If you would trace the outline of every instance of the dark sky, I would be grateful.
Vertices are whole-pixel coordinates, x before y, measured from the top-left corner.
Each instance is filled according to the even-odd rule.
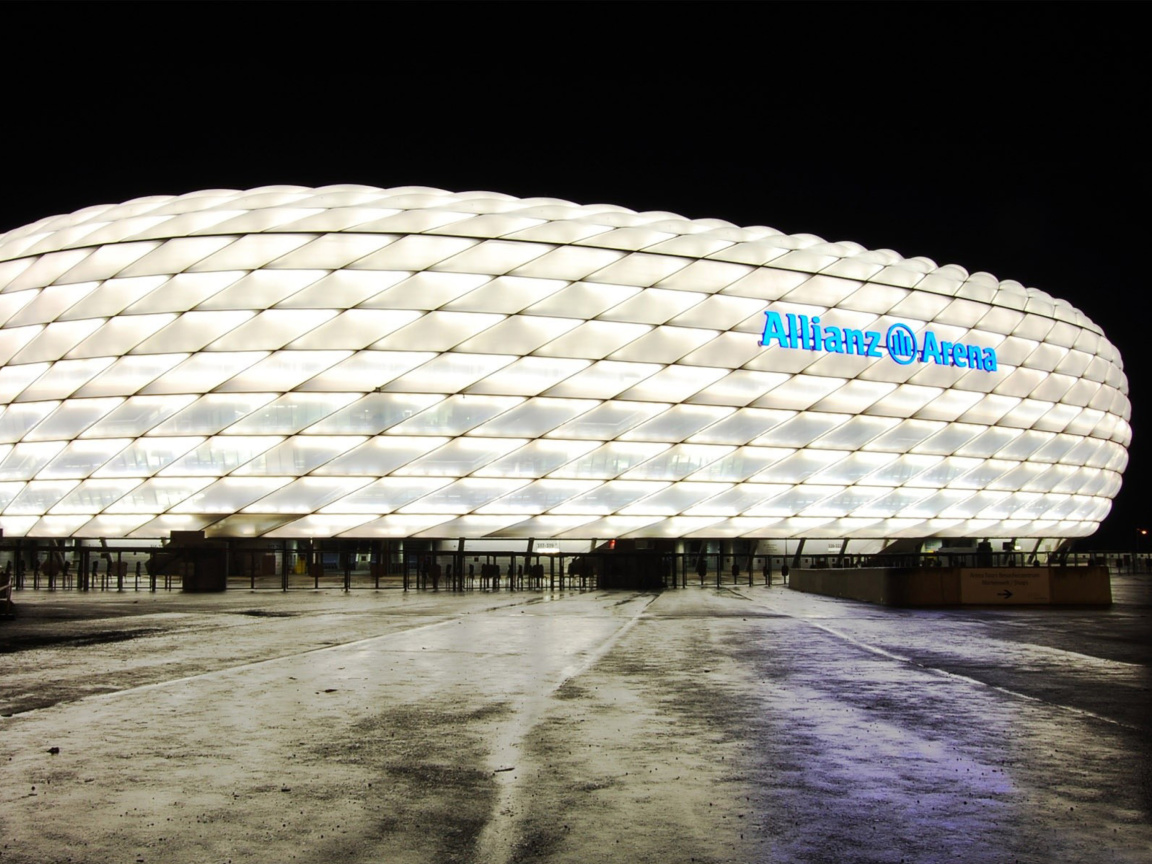
[[[0,232],[52,214],[145,195],[275,184],[427,185],[458,191],[474,189],[668,211],[860,243],[1014,279],[1074,303],[1102,327],[1124,357],[1134,404],[1135,439],[1123,490],[1093,545],[1129,546],[1148,514],[1143,502],[1152,468],[1140,430],[1144,413],[1146,280],[1152,171],[1147,149],[1148,55],[1134,4],[632,4],[401,4],[179,4],[69,9],[65,23],[51,5],[0,60],[6,94],[0,140],[6,187],[0,202]]]

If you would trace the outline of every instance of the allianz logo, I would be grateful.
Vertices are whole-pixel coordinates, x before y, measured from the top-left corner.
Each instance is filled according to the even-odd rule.
[[[931,330],[926,330],[918,337],[907,324],[893,323],[885,333],[822,324],[819,316],[783,314],[767,309],[765,325],[759,344],[766,348],[775,344],[782,348],[871,357],[888,357],[898,364],[927,363],[992,372],[997,371],[997,357],[993,348],[941,340]]]

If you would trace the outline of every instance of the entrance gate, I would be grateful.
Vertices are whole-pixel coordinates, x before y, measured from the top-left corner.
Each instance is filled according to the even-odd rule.
[[[735,558],[714,553],[604,548],[585,553],[505,551],[449,551],[433,549],[430,542],[327,540],[306,542],[234,540],[208,540],[205,545],[218,560],[227,590],[305,590],[556,591],[613,589],[652,590],[764,583],[774,571],[778,576],[783,557]],[[14,589],[110,591],[196,590],[195,555],[177,554],[180,545],[103,545],[92,541],[0,538],[0,573],[6,573]]]

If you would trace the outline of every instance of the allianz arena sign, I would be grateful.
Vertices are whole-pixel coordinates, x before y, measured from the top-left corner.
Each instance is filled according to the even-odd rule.
[[[883,339],[880,331],[821,326],[819,317],[815,316],[810,320],[804,315],[783,315],[769,309],[765,314],[767,320],[759,345],[769,347],[774,341],[781,347],[872,357],[888,356],[901,365],[917,362],[928,362],[993,372],[997,370],[995,349],[940,340],[933,331],[925,331],[920,343],[908,323],[892,323]]]
[[[206,530],[210,536],[499,538],[729,538],[1072,537],[1090,534],[1108,512],[1126,466],[1130,409],[1121,358],[1097,325],[1068,303],[1018,283],[849,243],[656,212],[475,192],[335,186],[200,192],[91,207],[0,234],[0,524],[5,536],[166,538],[172,530]]]

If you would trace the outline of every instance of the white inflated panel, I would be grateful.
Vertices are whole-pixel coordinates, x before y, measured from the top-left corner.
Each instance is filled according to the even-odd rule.
[[[1034,288],[851,243],[617,207],[423,188],[281,187],[154,197],[48,219],[0,235],[0,526],[7,536],[162,537],[177,529],[204,529],[212,536],[316,537],[841,537],[986,536],[990,528],[1021,536],[1081,536],[1093,532],[1119,489],[1131,435],[1127,384],[1117,350],[1082,312]]]

